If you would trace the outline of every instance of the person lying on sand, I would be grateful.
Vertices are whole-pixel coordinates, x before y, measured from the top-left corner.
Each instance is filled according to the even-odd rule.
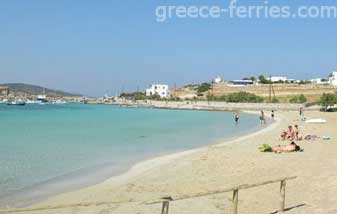
[[[279,146],[281,145],[271,147],[267,144],[264,144],[258,148],[262,152],[274,152],[278,153],[287,152],[291,152],[302,151],[302,150],[295,142],[291,142],[290,145],[284,146]]]
[[[294,142],[291,142],[291,144],[286,146],[280,146],[280,145],[272,147],[272,152],[280,153],[283,152],[292,152],[299,151],[301,150],[299,146]]]

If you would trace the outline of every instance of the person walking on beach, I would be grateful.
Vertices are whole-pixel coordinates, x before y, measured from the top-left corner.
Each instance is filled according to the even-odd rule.
[[[271,117],[274,122],[274,120],[275,114],[273,109],[272,111],[271,109]]]
[[[302,122],[304,119],[304,110],[302,106],[301,108],[300,106],[299,113],[299,114]]]
[[[266,122],[264,112],[265,111],[261,110],[260,119],[261,126],[262,124],[266,124]]]
[[[235,121],[235,124],[238,124],[239,122],[239,116],[237,112],[235,112],[235,119],[234,117]]]

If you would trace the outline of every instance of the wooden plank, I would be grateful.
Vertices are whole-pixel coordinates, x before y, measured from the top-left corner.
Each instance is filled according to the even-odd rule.
[[[286,180],[282,180],[284,181],[281,181],[280,186],[280,208],[279,212],[282,213],[284,213],[285,207],[285,196],[286,184]]]
[[[255,187],[269,184],[276,183],[283,181],[295,179],[298,177],[296,176],[292,176],[294,177],[287,177],[274,180],[267,181],[254,184],[243,186],[245,187],[239,188],[242,189],[246,189]]]
[[[171,197],[171,200],[170,200],[166,198],[157,199],[150,201],[144,203],[146,204],[156,204],[161,203],[164,201],[176,201],[189,199],[191,198],[202,197],[210,195],[219,194],[223,193],[230,192],[234,191],[236,189],[240,189],[248,185],[246,184],[238,186],[235,187],[219,190],[206,192],[194,194],[192,195],[182,195],[178,197],[175,198]]]
[[[160,213],[165,214],[169,214],[169,201],[164,201],[162,204],[162,212]]]
[[[233,202],[233,214],[237,214],[238,212],[238,194],[239,190],[237,189],[233,191],[233,199],[232,204]]]

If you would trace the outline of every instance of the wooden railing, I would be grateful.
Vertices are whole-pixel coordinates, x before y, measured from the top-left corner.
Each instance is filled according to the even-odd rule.
[[[292,177],[287,177],[263,182],[254,184],[247,184],[221,190],[212,191],[208,192],[195,194],[193,195],[187,195],[174,198],[170,196],[164,197],[160,199],[148,202],[145,204],[155,204],[162,203],[162,209],[161,213],[164,214],[169,214],[169,207],[171,202],[175,201],[184,200],[192,198],[200,197],[217,194],[229,192],[233,192],[232,205],[233,214],[238,214],[238,204],[239,190],[247,189],[274,183],[276,183],[280,182],[280,189],[279,208],[278,212],[280,213],[284,213],[285,209],[285,198],[286,182],[287,180],[291,180],[297,178],[296,176]]]
[[[246,184],[230,188],[202,193],[191,195],[187,195],[181,196],[174,198],[170,196],[163,197],[161,198],[146,202],[140,202],[140,204],[156,204],[161,203],[162,207],[161,214],[169,214],[169,207],[171,202],[175,201],[184,200],[192,198],[200,197],[217,194],[229,192],[233,192],[232,206],[233,208],[233,214],[238,214],[238,202],[239,190],[241,190],[260,186],[275,183],[280,182],[280,206],[278,212],[283,213],[285,209],[285,197],[286,181],[291,180],[296,178],[296,176],[292,177],[287,177],[275,180],[272,180],[254,184]],[[129,200],[127,201],[113,201],[95,202],[68,204],[49,206],[38,207],[24,208],[16,208],[4,210],[0,210],[0,214],[5,213],[31,212],[36,211],[48,210],[69,208],[76,207],[80,207],[99,206],[113,204],[138,203],[134,201]]]

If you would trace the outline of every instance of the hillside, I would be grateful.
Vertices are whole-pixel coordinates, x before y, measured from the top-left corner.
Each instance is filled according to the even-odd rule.
[[[294,84],[274,84],[273,87],[276,97],[281,101],[287,102],[292,96],[301,94],[305,95],[309,102],[313,102],[318,100],[320,96],[324,93],[337,93],[337,86],[327,85],[303,84],[304,85]],[[226,95],[231,93],[243,91],[248,92],[264,97],[269,97],[269,85],[265,84],[243,87],[236,87],[230,86],[225,83],[212,84],[213,89],[208,92],[203,93],[204,95],[211,94],[215,96],[219,96]],[[182,87],[184,88],[179,88],[171,90],[172,94],[181,98],[192,98],[198,95],[194,87]],[[205,96],[198,98],[206,98]]]
[[[0,88],[2,86],[7,87],[10,89],[11,93],[18,94],[22,94],[37,95],[42,94],[45,92],[46,95],[50,97],[67,97],[82,96],[80,95],[62,91],[60,90],[56,90],[50,89],[35,85],[20,83],[6,83],[4,84],[0,84]]]

